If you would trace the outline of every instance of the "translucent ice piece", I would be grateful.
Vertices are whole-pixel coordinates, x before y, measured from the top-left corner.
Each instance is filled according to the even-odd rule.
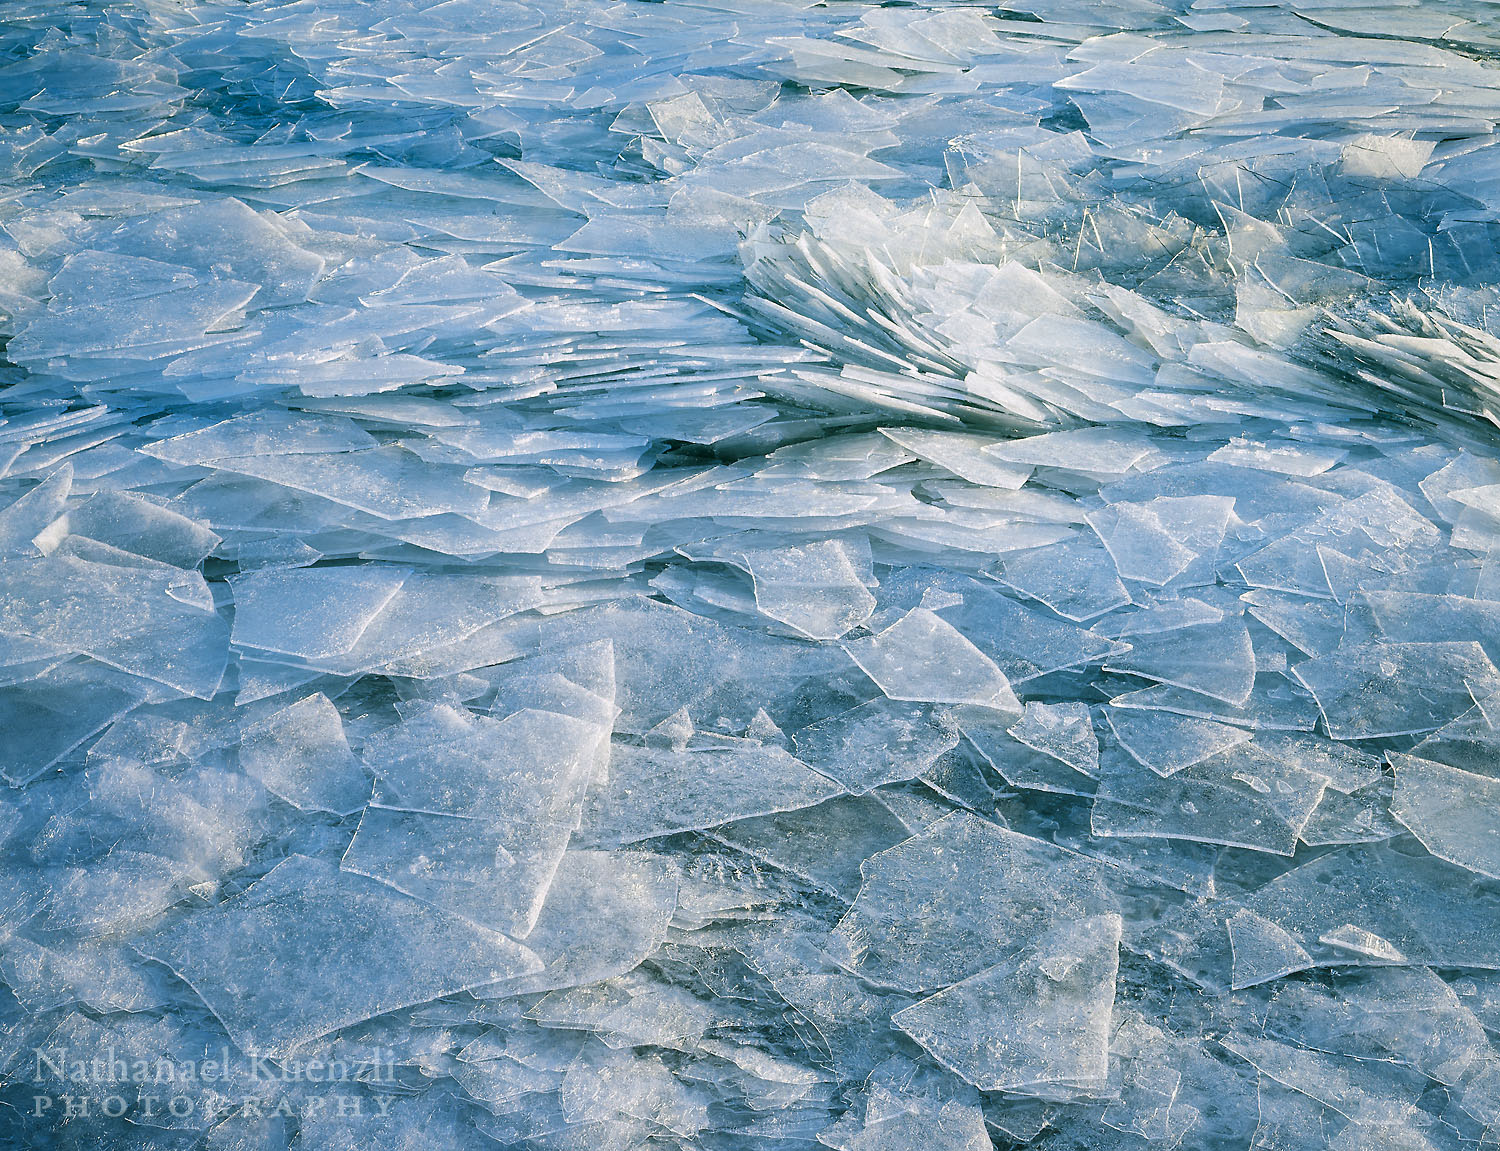
[[[891,1020],[942,1064],[982,1090],[1066,1098],[1101,1090],[1107,1080],[1121,924],[1119,915],[1098,915],[1054,923],[1014,956],[895,1014]]]
[[[1412,964],[1500,969],[1500,898],[1474,879],[1472,873],[1427,855],[1414,856],[1396,850],[1390,845],[1379,843],[1340,848],[1293,869],[1241,900],[1246,907],[1291,933],[1320,966],[1375,962],[1377,957],[1320,942],[1352,925],[1382,940]]]
[[[1226,1048],[1253,1065],[1261,1074],[1282,1085],[1316,1100],[1343,1115],[1371,1123],[1398,1121],[1412,1110],[1415,1094],[1407,1083],[1379,1075],[1376,1069],[1359,1061],[1262,1038],[1237,1033],[1226,1037],[1222,1042]]]
[[[1025,595],[1038,600],[1065,618],[1081,622],[1089,620],[1132,602],[1105,548],[1090,535],[1079,535],[1069,540],[1005,558],[996,568],[996,578]]]
[[[1102,776],[1090,820],[1095,836],[1162,837],[1234,846],[1292,856],[1301,831],[1321,799],[1327,780],[1246,743],[1165,778],[1130,763],[1116,763]]]
[[[846,643],[843,648],[890,699],[924,702],[974,705],[1018,713],[1022,708],[1002,671],[954,627],[928,609],[917,607],[876,635]]]
[[[797,756],[814,769],[839,782],[851,794],[859,795],[887,783],[916,778],[944,753],[957,745],[959,736],[953,725],[934,706],[879,698],[801,729],[794,737]]]
[[[1437,643],[1376,643],[1341,647],[1330,654],[1295,665],[1291,672],[1315,697],[1330,735],[1337,739],[1365,739],[1426,732],[1440,728],[1468,710],[1474,702],[1500,691],[1500,672],[1475,642],[1441,642]]]
[[[110,237],[114,244],[158,258],[176,259],[194,267],[224,269],[232,278],[261,285],[260,300],[272,305],[302,302],[324,266],[321,258],[293,243],[289,230],[275,215],[261,216],[238,200],[226,197],[155,214],[126,223]]]
[[[301,810],[348,814],[361,808],[369,799],[369,782],[348,745],[339,711],[322,693],[309,696],[262,719],[244,730],[239,749],[239,764],[274,794]]]
[[[1137,709],[1109,708],[1105,716],[1120,745],[1138,761],[1163,776],[1167,776],[1250,740],[1252,732],[1220,723],[1162,712]]]
[[[377,441],[348,418],[313,416],[273,409],[244,413],[216,424],[145,445],[141,451],[155,458],[182,465],[209,464],[218,459],[297,452],[313,454],[350,451],[373,447]]]
[[[995,826],[963,811],[939,820],[912,838],[872,857],[863,866],[864,886],[830,938],[829,951],[845,967],[877,985],[916,991],[945,986],[1010,957],[1054,922],[1109,911],[1109,898],[1100,881],[1101,865],[1045,842]]]
[[[31,541],[63,513],[72,484],[73,469],[71,464],[65,462],[44,479],[0,511],[0,551],[14,551],[32,555],[38,554]]]
[[[785,708],[802,684],[824,680],[852,667],[843,651],[724,625],[655,601],[629,600],[603,608],[573,612],[549,622],[546,632],[559,646],[608,639],[613,643],[621,715],[617,723],[619,732],[641,734],[685,706],[698,727],[742,732],[758,710],[765,708],[779,724],[785,719]]]
[[[998,442],[993,438],[976,434],[902,427],[898,428],[880,428],[881,433],[918,457],[936,465],[971,483],[1008,490],[1020,489],[1035,467],[1028,463],[1009,463],[997,459],[981,450]]]
[[[1116,476],[1124,473],[1157,451],[1148,436],[1138,430],[1096,427],[1050,433],[1004,442],[987,448],[985,453],[999,460],[1058,468],[1093,475]]]
[[[717,828],[712,837],[767,863],[805,879],[847,901],[852,901],[861,885],[860,868],[865,859],[909,837],[909,830],[888,808],[871,796],[840,796],[808,808],[736,821]]]
[[[661,944],[677,904],[677,868],[666,858],[641,852],[606,852],[571,851],[562,858],[535,926],[527,936],[526,944],[546,965],[542,971],[473,991],[482,997],[528,994],[594,983],[632,971]]]
[[[389,521],[451,513],[476,515],[484,512],[489,502],[489,492],[463,481],[461,468],[427,463],[410,452],[392,445],[360,451],[318,454],[301,451],[274,450],[266,455],[226,457],[211,461],[215,468],[269,481],[291,489],[312,494]]]
[[[50,669],[38,677],[0,688],[0,727],[7,735],[0,747],[0,776],[17,787],[39,777],[80,744],[142,701],[141,682],[87,660]]]
[[[1157,586],[1210,582],[1213,577],[1213,564],[1235,503],[1230,496],[1188,496],[1184,497],[1161,497],[1146,503],[1117,502],[1089,514],[1088,519],[1110,553],[1120,577]]]
[[[1500,779],[1482,776],[1411,755],[1390,754],[1396,777],[1395,792],[1390,808],[1391,814],[1412,832],[1437,857],[1491,878],[1500,878]]]
[[[1238,708],[1247,703],[1254,688],[1256,661],[1248,630],[1243,619],[1230,617],[1218,623],[1202,624],[1173,631],[1132,636],[1130,652],[1110,657],[1105,666],[1105,670],[1124,671],[1203,694]]]
[[[202,699],[211,698],[222,679],[227,656],[228,627],[214,611],[183,597],[182,591],[203,592],[203,577],[164,565],[124,567],[57,554],[40,560],[17,556],[0,560],[0,635],[23,637],[91,656],[98,661]]]
[[[356,834],[341,862],[342,869],[369,877],[477,925],[522,939],[530,932],[573,829],[553,822],[519,823],[513,819],[482,816],[462,817],[431,812],[407,811],[372,803],[364,809]]]
[[[777,747],[746,741],[731,741],[720,748],[682,751],[617,744],[613,750],[609,783],[591,796],[581,834],[599,845],[627,844],[682,831],[699,830],[739,819],[813,806],[842,792],[842,787]]]
[[[325,671],[351,675],[379,668],[386,674],[427,678],[433,673],[427,669],[429,661],[440,662],[444,651],[450,651],[491,624],[543,604],[548,598],[537,577],[416,572],[410,573],[360,633],[352,645],[335,654],[302,657]]]
[[[1307,655],[1318,656],[1329,654],[1342,643],[1345,626],[1345,611],[1343,605],[1331,600],[1311,599],[1262,589],[1246,593],[1241,598],[1248,606],[1249,614]]]
[[[1092,776],[1084,774],[1048,749],[1039,749],[1016,738],[1008,729],[1014,715],[981,708],[960,708],[953,711],[953,716],[966,740],[1006,783],[1014,787],[1074,795],[1092,795],[1095,787]]]
[[[525,948],[500,935],[446,915],[385,886],[307,857],[291,856],[235,899],[182,917],[133,944],[145,956],[165,964],[194,988],[224,1025],[234,1042],[247,1054],[286,1057],[299,1046],[330,1032],[393,1010],[540,969],[543,963]]]
[[[399,591],[410,570],[367,563],[363,565],[302,569],[276,569],[249,573],[232,579],[236,609],[232,640],[238,646],[310,659],[339,655],[352,649],[368,626]]]
[[[595,775],[599,726],[552,712],[525,710],[501,720],[471,715],[456,706],[418,705],[404,722],[366,740],[363,757],[377,778],[376,792],[341,865],[488,927],[521,937],[531,930],[581,812],[585,790]]]
[[[170,509],[131,493],[119,492],[98,492],[67,515],[68,531],[182,568],[195,568],[221,541],[219,536],[204,526]]]
[[[1123,649],[1122,645],[1090,631],[1020,604],[991,583],[928,568],[911,568],[882,578],[881,605],[898,609],[925,605],[953,625],[997,664],[1013,686],[1058,670],[1085,667]]]
[[[0,970],[18,999],[32,1012],[43,1012],[65,1003],[80,1002],[99,1012],[137,1012],[170,1004],[171,997],[163,986],[161,972],[139,967],[125,945],[115,942],[44,946],[15,935],[6,944]]]
[[[1158,685],[1111,698],[1110,705],[1118,708],[1157,711],[1216,721],[1258,730],[1309,732],[1315,728],[1319,717],[1316,701],[1308,691],[1279,673],[1267,672],[1256,675],[1253,695],[1244,707],[1236,707],[1193,691],[1168,685]]]
[[[1032,749],[1044,753],[1089,777],[1098,773],[1099,755],[1098,743],[1088,706],[1080,702],[1049,704],[1028,700],[1021,721],[1008,729],[1008,734]]]
[[[823,540],[795,547],[740,552],[754,583],[756,605],[760,612],[772,619],[787,624],[808,638],[824,640],[838,639],[870,617],[876,602],[861,580],[842,544],[835,540]]]
[[[1242,908],[1226,921],[1233,957],[1231,987],[1236,990],[1258,985],[1310,967],[1314,961],[1292,935],[1270,921]]]

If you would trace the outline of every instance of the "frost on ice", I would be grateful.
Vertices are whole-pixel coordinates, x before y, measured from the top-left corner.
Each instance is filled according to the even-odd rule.
[[[531,1151],[1007,1151],[1011,1148],[1483,1151],[1500,1130],[1500,22],[1473,0],[1355,4],[1165,0],[517,2],[14,0],[0,9],[0,1147],[291,1151],[509,1147]],[[157,1085],[49,1072],[36,1053],[219,1071]]]

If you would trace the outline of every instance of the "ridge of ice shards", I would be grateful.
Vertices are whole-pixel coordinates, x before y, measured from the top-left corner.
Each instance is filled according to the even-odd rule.
[[[10,0],[0,18],[0,972],[0,1145],[284,1150],[503,1146],[532,1151],[1249,1147],[1294,1151],[1484,1148],[1500,1123],[1496,782],[1500,775],[1500,176],[1500,24],[1476,2],[1035,0],[1025,5],[714,0],[511,2]],[[29,1052],[67,1047],[71,1058],[226,1060],[224,1080],[176,1084],[192,1111],[151,1109],[151,1086],[71,1081],[38,1110]],[[249,1062],[268,1058],[393,1068],[389,1084],[263,1076]]]

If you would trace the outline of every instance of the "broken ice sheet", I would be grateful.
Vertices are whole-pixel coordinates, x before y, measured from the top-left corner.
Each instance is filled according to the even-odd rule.
[[[1242,899],[1245,907],[1290,932],[1320,966],[1393,962],[1444,967],[1453,966],[1500,969],[1500,899],[1470,872],[1422,853],[1414,857],[1390,842],[1343,847],[1294,868]]]
[[[140,681],[90,661],[78,661],[53,668],[20,683],[0,687],[0,727],[7,735],[0,747],[0,776],[17,787],[39,777],[80,744],[141,702],[147,696]]]
[[[968,813],[958,812],[939,820],[917,835],[868,859],[861,869],[864,882],[855,901],[830,938],[829,951],[844,967],[877,985],[915,991],[945,986],[1006,959],[1053,923],[1111,910],[1111,900],[1101,881],[1101,865],[1042,841],[1001,828]]]
[[[1246,705],[1254,688],[1256,660],[1248,629],[1240,617],[1229,617],[1219,622],[1201,624],[1170,631],[1130,635],[1130,652],[1112,656],[1105,662],[1105,670],[1126,672],[1199,693],[1236,707]]]
[[[525,942],[546,966],[540,972],[518,975],[505,982],[470,990],[481,998],[529,994],[598,982],[633,970],[660,945],[677,904],[677,869],[669,859],[642,852],[569,851],[561,860],[538,919]]]
[[[596,775],[595,758],[601,736],[600,725],[549,711],[522,710],[502,720],[473,715],[451,704],[416,704],[402,722],[366,740],[362,759],[376,778],[376,792],[340,865],[490,928],[522,938],[532,929],[583,808],[584,793]]]
[[[1288,856],[1293,855],[1301,831],[1321,799],[1328,780],[1257,748],[1253,743],[1243,743],[1166,777],[1130,761],[1115,760],[1103,770],[1092,810],[1092,831],[1099,836],[1162,837],[1248,848]]]
[[[892,1020],[940,1063],[980,1089],[1066,1099],[1100,1090],[1107,1079],[1121,924],[1120,916],[1111,914],[1053,922],[1013,956],[893,1015]]]
[[[1395,770],[1395,793],[1390,806],[1391,814],[1412,832],[1437,857],[1491,878],[1500,878],[1500,781],[1411,755],[1392,753],[1391,760]]]
[[[1090,777],[1097,773],[1099,760],[1098,742],[1094,731],[1092,718],[1087,705],[1080,702],[1050,704],[1028,700],[1021,721],[1008,729],[1009,734],[1032,749],[1047,754]]]
[[[893,1151],[919,1142],[933,1151],[981,1151],[990,1140],[977,1093],[949,1077],[945,1077],[902,1056],[894,1056],[879,1064],[862,1086],[856,1104],[835,1122],[818,1132],[818,1141],[838,1151]]]
[[[986,436],[957,432],[904,427],[879,429],[882,434],[918,457],[940,467],[973,484],[1009,490],[1021,488],[1034,469],[1033,464],[1003,462],[984,452],[984,448],[996,444],[996,440]]]
[[[1473,703],[1500,691],[1500,673],[1477,642],[1375,643],[1342,646],[1329,654],[1296,665],[1291,672],[1315,697],[1330,735],[1336,739],[1367,739],[1428,732],[1440,728],[1468,710]]]
[[[279,569],[253,572],[232,579],[236,609],[232,640],[237,646],[307,659],[339,655],[351,649],[372,621],[400,589],[410,569],[368,564],[356,566]]]
[[[1105,548],[1092,535],[1078,534],[1072,538],[1049,546],[1005,557],[995,566],[996,579],[1024,595],[1037,600],[1067,619],[1084,622],[1132,602],[1130,595],[1119,578],[1113,562]]]
[[[1116,502],[1088,514],[1088,521],[1107,548],[1120,577],[1159,587],[1211,582],[1214,575],[1214,563],[1235,503],[1231,496],[1189,496],[1185,497],[1160,497],[1146,503]]]
[[[953,717],[964,737],[990,766],[1009,786],[1056,793],[1086,796],[1094,794],[1098,747],[1086,706],[1080,703],[1051,705],[1028,701],[1026,713],[1020,722],[1012,724],[1013,715],[977,708],[953,708]]]
[[[839,782],[850,794],[862,794],[887,783],[919,777],[939,756],[957,745],[959,736],[950,719],[932,705],[878,698],[799,730],[793,737],[797,755],[807,765]]]
[[[808,881],[848,902],[853,900],[861,886],[861,865],[867,858],[909,837],[910,830],[875,796],[836,796],[813,807],[739,820],[717,827],[711,834],[718,841]]]
[[[846,642],[843,648],[890,699],[979,706],[1001,711],[1020,712],[1021,706],[1002,671],[958,630],[930,610],[918,606],[875,635]]]
[[[1312,959],[1295,938],[1276,924],[1240,907],[1226,922],[1233,958],[1231,985],[1234,990],[1239,990],[1270,981],[1313,966]]]
[[[748,740],[724,740],[712,747],[676,749],[614,745],[608,783],[591,793],[580,832],[581,839],[602,846],[629,844],[682,831],[701,830],[738,819],[810,807],[843,792],[842,786],[775,746]]]
[[[628,599],[599,608],[568,613],[546,623],[548,640],[558,646],[609,639],[613,646],[620,710],[617,731],[640,735],[686,706],[697,727],[742,732],[762,708],[780,718],[804,684],[820,682],[852,667],[846,655],[834,645],[819,645],[725,625],[654,600]]]
[[[244,1053],[283,1059],[311,1040],[383,1013],[541,969],[543,963],[525,948],[500,935],[446,915],[385,886],[306,856],[291,856],[233,900],[184,915],[132,943],[142,955],[166,964],[200,995]]]
[[[1160,775],[1167,776],[1250,740],[1252,732],[1209,720],[1192,718],[1161,711],[1112,707],[1106,710],[1106,719],[1119,744],[1135,759]]]
[[[327,697],[318,693],[280,709],[246,728],[241,737],[239,764],[273,793],[299,809],[347,814],[360,809],[369,798],[369,782],[348,745],[339,711]]]
[[[995,663],[1013,686],[1058,670],[1081,668],[1124,650],[1123,644],[1023,605],[986,581],[930,568],[915,567],[891,573],[882,578],[880,599],[883,610],[925,606],[950,623]]]
[[[875,600],[862,582],[844,547],[836,540],[824,540],[790,548],[740,551],[754,584],[756,606],[766,617],[787,624],[806,637],[821,640],[838,639],[866,620],[874,610]]]
[[[211,595],[205,605],[200,599],[207,590],[201,575],[164,565],[122,566],[58,554],[38,559],[16,556],[0,559],[0,635],[38,641],[69,651],[88,655],[100,662],[201,699],[211,698],[224,676],[229,628],[213,609]]]

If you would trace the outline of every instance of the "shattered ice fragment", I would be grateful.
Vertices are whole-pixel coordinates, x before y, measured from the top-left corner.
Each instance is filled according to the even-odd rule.
[[[1111,707],[1105,712],[1109,726],[1122,747],[1135,759],[1160,775],[1167,776],[1250,740],[1252,733],[1247,730],[1210,720],[1187,717],[1166,712]]]
[[[239,896],[217,906],[189,913],[133,944],[145,956],[165,964],[197,991],[246,1054],[287,1057],[299,1046],[338,1029],[393,1010],[540,969],[543,964],[525,948],[500,935],[446,915],[385,886],[305,856],[291,856]]]
[[[1008,734],[1032,749],[1050,756],[1087,776],[1097,775],[1099,760],[1098,743],[1088,706],[1080,702],[1050,704],[1028,700],[1020,722],[1007,729]]]
[[[1105,666],[1105,670],[1129,672],[1172,686],[1197,692],[1236,707],[1246,705],[1254,688],[1257,664],[1250,636],[1244,621],[1237,617],[1165,632],[1130,636],[1131,651],[1110,657]]]
[[[883,784],[919,777],[937,758],[957,745],[959,737],[953,725],[932,705],[879,698],[799,730],[793,738],[798,757],[814,769],[838,781],[850,794],[862,794]]]
[[[1313,960],[1292,935],[1276,924],[1242,908],[1226,921],[1233,957],[1231,986],[1236,990],[1258,985],[1313,966]]]
[[[1081,534],[1059,543],[1006,557],[997,565],[996,578],[1025,595],[1037,600],[1067,619],[1084,622],[1132,602],[1130,595],[1119,578],[1109,553],[1093,536]]]
[[[846,642],[843,648],[891,700],[973,705],[1018,713],[1022,708],[1002,671],[959,631],[929,609],[917,607],[874,636]]]
[[[981,1089],[1062,1099],[1102,1090],[1109,1071],[1109,1049],[1122,921],[1118,915],[1098,915],[1053,924],[1009,959],[896,1013],[891,1020],[942,1064]]]
[[[481,998],[534,993],[593,983],[632,971],[660,945],[677,904],[677,868],[666,858],[640,852],[615,853],[571,851],[562,858],[536,924],[526,938],[526,945],[546,965],[543,970],[472,991]]]
[[[1090,818],[1094,834],[1102,836],[1161,837],[1247,848],[1289,856],[1294,853],[1300,834],[1321,799],[1329,780],[1261,750],[1254,743],[1244,743],[1166,777],[1128,762],[1117,762],[1102,775]]]
[[[1336,739],[1367,739],[1428,732],[1441,727],[1468,710],[1473,703],[1500,691],[1500,672],[1475,642],[1377,643],[1344,646],[1331,653],[1296,665],[1291,672],[1314,696],[1331,736]]]
[[[945,986],[1010,957],[1053,923],[1109,911],[1111,901],[1100,880],[1101,865],[1051,844],[998,827],[962,811],[939,820],[914,837],[870,858],[861,869],[865,881],[856,900],[833,933],[829,950],[845,967],[878,985],[916,991]]]
[[[838,639],[868,618],[875,608],[875,600],[860,579],[844,548],[834,539],[781,549],[749,550],[740,552],[754,583],[756,607],[769,618],[788,625],[809,638],[824,640]]]
[[[841,787],[780,748],[747,741],[729,741],[717,748],[677,750],[615,746],[608,784],[591,795],[581,831],[584,838],[601,845],[627,844],[682,831],[700,830],[739,819],[813,806],[842,792]]]
[[[231,582],[235,595],[236,610],[232,640],[238,646],[308,659],[339,655],[351,649],[371,622],[400,589],[409,571],[381,565],[362,565],[358,567],[271,569],[238,576]]]
[[[349,747],[338,709],[320,692],[281,709],[245,729],[240,740],[239,764],[274,794],[300,809],[345,814],[358,810],[369,799],[369,782]]]
[[[1362,927],[1351,923],[1347,923],[1318,936],[1318,942],[1344,951],[1353,953],[1374,961],[1382,961],[1394,963],[1407,963],[1407,958],[1389,941]]]
[[[867,858],[909,837],[909,829],[875,796],[837,796],[813,807],[739,820],[714,829],[713,838],[802,879],[851,902],[861,886],[861,865]]]
[[[375,794],[341,863],[343,870],[358,872],[476,923],[523,939],[533,927],[582,811],[585,793],[596,776],[602,725],[549,711],[525,709],[498,721],[446,703],[417,706],[403,722],[366,740],[363,762],[376,777]]]
[[[1412,755],[1392,753],[1391,760],[1395,768],[1395,794],[1390,806],[1391,814],[1412,832],[1435,856],[1488,877],[1500,879],[1500,779],[1483,776]]]
[[[213,608],[212,598],[200,574],[142,560],[146,566],[125,566],[58,554],[39,559],[17,556],[0,559],[0,636],[17,637],[90,656],[97,661],[201,699],[211,698],[221,682],[226,664],[229,628]]]

